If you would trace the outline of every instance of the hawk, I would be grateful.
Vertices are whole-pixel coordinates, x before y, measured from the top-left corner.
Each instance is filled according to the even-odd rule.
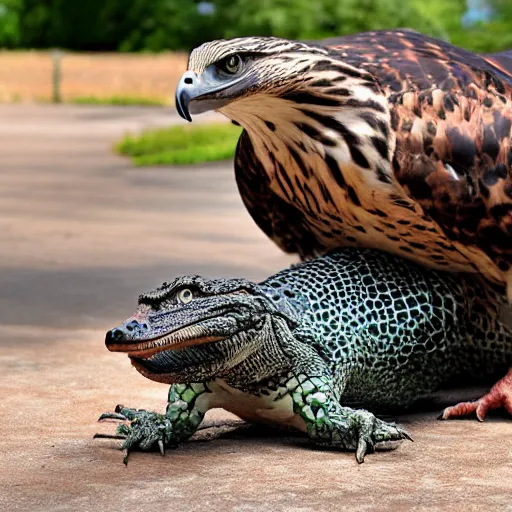
[[[181,116],[190,121],[192,115],[215,109],[243,127],[235,154],[235,176],[244,204],[259,227],[283,250],[308,258],[344,246],[377,248],[440,270],[480,273],[493,282],[506,285],[507,295],[512,298],[512,51],[481,56],[411,30],[367,32],[318,42],[300,42],[271,37],[249,37],[209,42],[193,50],[176,92],[176,107]],[[512,381],[499,388],[509,393],[509,410],[512,414]]]

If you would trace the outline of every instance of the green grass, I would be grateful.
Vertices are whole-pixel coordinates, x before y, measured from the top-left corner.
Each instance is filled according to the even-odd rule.
[[[126,135],[116,148],[120,154],[132,157],[136,165],[141,166],[168,165],[184,165],[229,159],[233,157],[238,139],[242,128],[226,123],[216,123],[216,124],[193,126],[176,126],[169,128],[147,130],[136,136]]]
[[[131,106],[162,106],[169,104],[159,99],[142,97],[120,96],[105,97],[85,96],[71,98],[70,102],[75,104],[98,105],[108,105]]]

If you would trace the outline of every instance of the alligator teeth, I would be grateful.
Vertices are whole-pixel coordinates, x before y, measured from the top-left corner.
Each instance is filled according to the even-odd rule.
[[[129,354],[140,358],[141,356],[149,357],[163,350],[177,348],[190,345],[206,343],[215,341],[219,341],[224,338],[213,336],[208,336],[204,327],[200,325],[191,325],[183,328],[177,331],[163,335],[162,337],[137,344],[136,347],[128,352]]]

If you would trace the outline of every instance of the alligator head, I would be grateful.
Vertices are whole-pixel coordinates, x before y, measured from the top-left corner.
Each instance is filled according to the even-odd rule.
[[[275,351],[280,343],[276,340],[288,337],[297,322],[296,309],[273,291],[244,279],[228,279],[206,280],[198,276],[184,276],[140,296],[135,314],[119,326],[107,332],[105,342],[109,351],[127,353],[134,367],[147,378],[164,383],[203,381],[227,374],[257,353],[260,366],[250,364],[251,380],[266,376],[264,358],[272,359],[270,366],[275,370]]]

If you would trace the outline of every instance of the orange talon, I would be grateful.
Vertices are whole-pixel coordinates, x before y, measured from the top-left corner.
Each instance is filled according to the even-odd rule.
[[[441,418],[444,420],[456,417],[467,416],[471,414],[477,410],[478,402],[461,402],[454,406],[447,407],[443,412]]]
[[[512,415],[512,368],[506,376],[495,384],[487,394],[477,401],[473,402],[462,402],[454,406],[448,407],[442,412],[441,419],[445,420],[456,417],[467,416],[475,412],[478,420],[483,422],[489,410],[504,408],[508,413]]]

